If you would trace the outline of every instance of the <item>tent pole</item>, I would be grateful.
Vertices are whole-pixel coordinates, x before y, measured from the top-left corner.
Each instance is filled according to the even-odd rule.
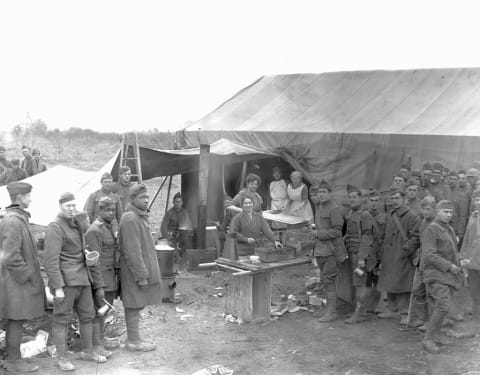
[[[245,185],[245,182],[247,170],[247,161],[244,161],[242,167],[242,171],[240,183],[239,191],[243,189]]]
[[[210,145],[201,144],[200,147],[199,170],[198,192],[199,192],[198,200],[197,221],[198,225],[197,240],[197,247],[200,249],[206,249],[206,236],[207,214],[208,181],[209,173],[209,163]]]
[[[172,177],[174,176],[170,176],[168,188],[167,197],[165,207],[165,215],[167,214],[169,201],[170,200],[170,196],[172,181]]]
[[[165,183],[168,178],[168,176],[165,176],[159,187],[156,192],[149,204],[148,207],[148,209],[149,211],[155,201],[159,193],[163,187]]]

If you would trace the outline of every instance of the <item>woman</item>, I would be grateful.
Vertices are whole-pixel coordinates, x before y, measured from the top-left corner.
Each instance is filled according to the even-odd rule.
[[[308,189],[306,185],[302,183],[302,174],[297,171],[293,171],[290,175],[291,184],[288,185],[287,190],[289,201],[287,213],[293,216],[301,217],[310,223],[313,223],[313,211],[310,203],[308,199]]]
[[[264,237],[275,243],[275,247],[283,247],[277,240],[276,242],[272,231],[261,214],[254,211],[254,200],[253,195],[244,193],[241,197],[240,201],[242,208],[242,212],[236,215],[232,220],[229,232],[229,236],[236,238],[237,246],[236,245],[237,256],[246,256],[254,254],[255,246],[256,242]]]
[[[271,205],[270,209],[276,211],[278,210],[283,211],[287,207],[289,200],[287,192],[287,185],[286,181],[282,177],[282,172],[280,167],[273,167],[273,176],[274,180],[270,184],[269,189],[270,191]]]
[[[253,203],[253,211],[262,213],[262,208],[263,200],[261,196],[256,192],[261,183],[261,179],[258,175],[251,173],[246,176],[246,187],[241,190],[233,199],[230,205],[227,205],[227,209],[231,214],[242,213],[241,197],[246,194],[250,195]]]

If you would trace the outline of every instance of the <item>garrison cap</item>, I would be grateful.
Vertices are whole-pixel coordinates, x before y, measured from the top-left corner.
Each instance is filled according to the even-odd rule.
[[[121,166],[119,169],[119,174],[123,174],[124,173],[129,172],[131,171],[130,167],[126,166]]]
[[[8,184],[7,185],[7,190],[9,194],[12,199],[16,198],[19,194],[25,194],[30,193],[32,189],[32,185],[29,185],[31,184],[24,182],[19,181],[15,182],[12,182]]]
[[[113,199],[107,196],[104,196],[99,199],[98,207],[101,208],[114,208],[115,206]]]
[[[134,199],[135,198],[140,194],[148,191],[145,185],[140,183],[137,183],[131,187],[129,191],[129,195],[130,199]]]
[[[425,163],[424,164],[422,168],[422,170],[433,170],[433,167],[431,163],[427,162]]]
[[[101,177],[100,182],[104,182],[102,181],[109,179],[113,181],[113,178],[111,174],[107,172],[105,172]]]
[[[405,186],[407,187],[414,186],[419,186],[419,182],[417,180],[413,179],[409,179],[406,184]]]
[[[318,185],[311,185],[309,189],[309,193],[311,194],[315,194],[318,193],[319,189]]]
[[[361,190],[357,187],[353,185],[349,184],[347,184],[346,187],[347,194],[349,194],[353,192],[357,192],[360,197],[362,194]]]
[[[322,179],[318,185],[317,185],[319,190],[322,189],[329,190],[327,191],[332,192],[332,188],[331,187],[328,183],[328,182],[323,179]]]
[[[391,188],[389,191],[389,195],[393,195],[398,193],[402,195],[403,196],[405,195],[405,191],[403,189],[399,188]]]
[[[443,169],[443,168],[442,164],[438,162],[434,162],[432,166],[434,168],[431,170],[436,171],[442,171]]]
[[[437,207],[436,206],[436,201],[434,197],[429,195],[427,196],[425,196],[420,202],[421,208],[429,206],[433,208]]]
[[[479,173],[479,171],[475,168],[470,168],[469,170],[468,168],[468,172],[467,170],[466,176],[471,177],[477,177]]]
[[[419,170],[412,170],[411,175],[413,177],[420,177],[421,175],[421,171]]]
[[[368,189],[368,193],[366,194],[370,197],[373,197],[380,196],[380,193],[378,192],[379,191],[373,188],[369,188],[371,189]]]
[[[72,193],[68,192],[64,192],[66,193],[62,193],[59,199],[59,203],[62,204],[70,201],[75,200],[75,196]]]
[[[446,200],[440,200],[442,201],[438,202],[436,208],[440,210],[443,209],[454,209],[454,205],[453,202]]]
[[[411,167],[407,164],[402,164],[400,168],[401,169],[406,169],[410,171],[411,169]]]

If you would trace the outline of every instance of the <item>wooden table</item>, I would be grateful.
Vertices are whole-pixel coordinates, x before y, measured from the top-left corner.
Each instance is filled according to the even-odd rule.
[[[310,263],[310,257],[302,257],[289,260],[267,263],[246,263],[223,258],[218,258],[214,263],[220,268],[229,272],[229,277],[225,302],[225,313],[230,314],[237,318],[241,318],[244,322],[269,320],[271,311],[271,276],[273,270],[293,266]]]

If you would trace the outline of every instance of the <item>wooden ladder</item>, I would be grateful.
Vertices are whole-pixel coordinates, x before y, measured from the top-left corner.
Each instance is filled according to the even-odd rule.
[[[121,143],[120,166],[129,166],[132,172],[131,176],[135,178],[138,183],[142,183],[142,175],[140,155],[138,141],[138,135],[135,133],[129,133],[125,134],[122,134]],[[118,177],[120,181],[120,172]]]

